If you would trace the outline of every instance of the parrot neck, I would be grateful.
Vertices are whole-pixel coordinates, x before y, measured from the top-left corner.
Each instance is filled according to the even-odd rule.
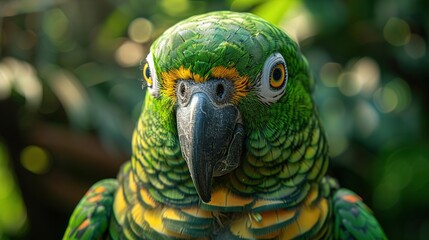
[[[188,166],[182,156],[177,135],[170,127],[166,127],[165,118],[159,115],[162,111],[158,111],[152,106],[147,106],[154,103],[146,98],[146,104],[135,129],[132,141],[132,149],[131,168],[137,184],[148,190],[156,201],[171,205],[181,206],[194,204],[199,202],[199,197],[196,191],[189,173]]]
[[[325,174],[328,166],[328,146],[317,116],[316,112],[301,131],[289,132],[284,129],[271,130],[265,129],[248,132],[246,142],[247,154],[244,158],[241,166],[230,176],[230,186],[235,192],[247,195],[256,195],[261,198],[270,199],[289,199],[290,201],[298,203],[307,196],[311,183],[319,182]]]

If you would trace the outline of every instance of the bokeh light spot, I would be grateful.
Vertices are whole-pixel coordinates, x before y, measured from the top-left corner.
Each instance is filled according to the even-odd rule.
[[[407,22],[399,18],[393,17],[387,21],[387,22],[384,27],[383,32],[384,37],[387,42],[394,46],[402,46],[408,43],[410,39],[410,28]]]
[[[325,127],[328,133],[327,138],[330,148],[330,156],[333,157],[339,156],[341,154],[347,149],[348,145],[348,140],[345,134],[346,133],[349,121],[346,121],[346,107],[343,101],[339,98],[334,96],[330,96],[325,100],[321,106],[321,109],[324,114],[324,122],[326,123]]]
[[[400,192],[396,189],[392,189],[390,184],[385,183],[387,182],[382,182],[375,188],[374,195],[374,207],[381,210],[388,210],[395,206],[398,202],[400,197]]]
[[[355,123],[358,130],[359,135],[363,137],[367,137],[371,135],[378,126],[379,124],[379,117],[376,111],[372,105],[371,105],[366,101],[360,100],[357,104],[355,110],[354,108],[355,114]]]
[[[0,100],[8,98],[10,96],[12,88],[12,83],[11,74],[7,67],[3,64],[0,63]]]
[[[401,79],[397,78],[389,82],[383,87],[378,89],[374,94],[374,102],[377,107],[381,112],[388,113],[393,111],[400,112],[406,109],[409,105],[411,101],[411,92],[409,87],[407,83]]]
[[[369,57],[365,57],[360,59],[353,65],[352,70],[355,73],[356,77],[357,82],[358,80],[358,85],[360,85],[361,92],[367,94],[365,95],[370,96],[375,90],[378,87],[380,79],[380,70],[378,65],[376,61]]]
[[[320,76],[322,83],[328,87],[336,87],[337,85],[337,80],[340,75],[341,75],[342,71],[342,67],[340,64],[333,62],[329,62],[325,64],[324,64],[320,70]]]
[[[408,44],[404,46],[405,50],[405,51],[410,57],[414,59],[418,59],[424,57],[426,54],[426,43],[424,39],[418,35],[416,34],[411,34],[410,40]]]
[[[6,170],[9,170],[3,167],[1,168],[0,169],[0,180],[1,184],[0,193],[0,199],[4,199],[4,198],[9,196],[11,193],[13,189],[15,184],[14,183],[11,175],[9,171]]]
[[[5,57],[0,63],[0,99],[5,98],[9,96],[11,92],[11,87],[15,90],[26,99],[26,105],[31,108],[35,108],[39,106],[41,102],[42,98],[42,86],[35,70],[33,66],[26,62],[20,61],[14,58],[9,57]]]
[[[315,35],[317,31],[315,25],[314,20],[310,12],[304,7],[298,6],[295,11],[292,11],[292,16],[285,18],[283,22],[280,23],[280,27],[287,33],[288,33],[291,38],[298,43]]]
[[[413,174],[413,170],[409,162],[403,160],[403,159],[399,158],[395,158],[388,164],[387,169],[387,173],[385,176],[385,180],[391,189],[396,189],[394,190],[400,191],[406,187],[407,187],[410,182],[411,182]]]
[[[46,13],[44,21],[43,28],[45,32],[52,40],[57,41],[64,37],[66,33],[68,33],[69,30],[68,25],[69,20],[62,10],[61,10],[57,8],[50,11]]]
[[[382,92],[381,99],[382,104],[383,108],[382,108],[386,113],[389,112],[393,111],[397,106],[398,102],[398,97],[393,89],[388,87],[385,87]]]
[[[153,27],[152,23],[148,20],[144,18],[137,18],[130,23],[128,30],[129,37],[135,42],[140,43],[144,43],[150,40],[153,32]]]
[[[361,86],[359,81],[355,74],[350,72],[346,72],[341,74],[338,79],[338,86],[342,94],[346,96],[353,96],[357,95],[360,91],[362,86]]]
[[[50,160],[46,151],[43,149],[37,146],[32,145],[23,149],[21,153],[21,163],[24,168],[31,172],[38,174],[43,174],[50,170]]]
[[[412,180],[408,187],[412,190],[415,191],[421,191],[421,189],[427,189],[427,188],[429,181],[429,177],[428,179],[427,174],[429,171],[429,158],[423,154],[421,154],[418,152],[413,155],[412,157],[412,161],[411,165],[413,170],[412,175]],[[405,160],[409,161],[409,158]]]
[[[329,151],[329,155],[332,157],[335,157],[340,155],[348,148],[349,142],[347,138],[344,134],[340,133],[334,133],[326,136],[330,147]]]
[[[190,6],[190,4],[188,0],[162,0],[161,3],[161,5],[166,13],[172,16],[178,16],[188,10]]]
[[[131,67],[136,66],[145,55],[145,50],[142,45],[139,44],[135,42],[127,40],[123,43],[119,47],[116,51],[115,56],[115,58],[118,64],[123,67]]]

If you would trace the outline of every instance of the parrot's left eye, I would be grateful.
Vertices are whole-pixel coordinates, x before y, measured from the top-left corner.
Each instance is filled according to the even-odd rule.
[[[259,91],[258,94],[261,101],[270,104],[276,102],[280,97],[284,95],[288,78],[288,75],[286,63],[283,57],[280,53],[274,53],[268,57],[264,64],[261,76],[261,80],[257,87]]]
[[[284,63],[280,63],[282,62],[278,63],[271,69],[270,80],[269,78],[270,84],[270,86],[274,89],[278,89],[282,87],[285,83],[286,79],[285,78],[286,71],[285,73],[285,67]]]
[[[144,65],[142,70],[142,74],[148,88],[148,90],[151,94],[153,96],[156,98],[159,97],[159,87],[157,77],[155,70],[153,58],[151,53],[149,53],[146,59],[146,63]]]

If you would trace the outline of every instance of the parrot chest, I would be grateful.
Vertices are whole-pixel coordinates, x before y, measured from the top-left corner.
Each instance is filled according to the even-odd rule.
[[[119,234],[129,239],[230,239],[237,237],[244,239],[290,239],[302,236],[315,236],[323,237],[329,229],[327,223],[329,219],[330,201],[322,195],[317,184],[311,186],[309,193],[303,202],[293,207],[286,207],[287,203],[282,200],[265,200],[252,197],[240,197],[224,186],[214,189],[211,202],[179,207],[165,204],[155,201],[148,190],[138,185],[132,172],[129,168],[120,178],[121,184],[116,194],[113,210],[113,222],[112,227],[116,227]]]

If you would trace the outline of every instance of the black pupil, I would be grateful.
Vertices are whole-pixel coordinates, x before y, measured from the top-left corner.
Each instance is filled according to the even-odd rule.
[[[278,67],[276,67],[273,71],[272,75],[273,79],[273,80],[278,81],[282,79],[282,72],[280,68]]]
[[[150,70],[148,66],[146,65],[145,73],[146,77],[146,78],[150,78]]]

